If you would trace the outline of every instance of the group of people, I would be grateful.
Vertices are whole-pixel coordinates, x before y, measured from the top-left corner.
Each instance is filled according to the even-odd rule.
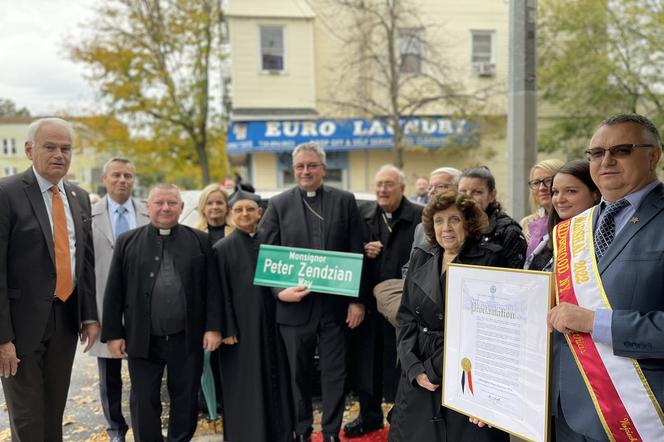
[[[662,361],[664,357],[664,236],[659,231],[664,220],[664,186],[655,175],[663,148],[658,130],[647,118],[623,113],[601,122],[582,161],[545,160],[532,167],[529,182],[535,212],[518,223],[504,212],[498,200],[495,179],[486,166],[460,171],[449,166],[436,169],[416,193],[425,206],[404,196],[406,178],[400,169],[387,164],[375,176],[376,201],[356,202],[353,194],[324,185],[326,153],[317,143],[302,143],[292,153],[295,187],[272,198],[263,214],[258,195],[238,188],[231,196],[216,184],[205,188],[199,201],[200,222],[194,229],[177,223],[183,206],[177,186],[164,183],[151,188],[146,204],[131,197],[136,170],[130,160],[114,157],[104,166],[102,179],[107,194],[91,208],[85,191],[63,180],[72,156],[73,132],[66,120],[41,118],[30,126],[25,148],[33,166],[20,174],[0,180],[0,373],[9,411],[13,440],[62,440],[62,422],[77,336],[98,360],[102,404],[112,440],[123,441],[129,426],[121,412],[121,359],[127,358],[131,384],[131,423],[136,441],[162,441],[160,388],[165,368],[170,401],[168,440],[190,440],[195,430],[203,352],[212,352],[227,441],[310,441],[313,429],[312,380],[319,357],[323,440],[339,441],[346,393],[353,389],[360,401],[359,416],[342,427],[346,437],[357,437],[384,427],[383,401],[395,404],[388,414],[390,441],[508,441],[508,434],[441,406],[446,274],[450,263],[552,271],[557,285],[557,301],[547,320],[554,334],[549,407],[556,441],[655,440],[664,433]],[[357,253],[364,255],[361,286],[357,298],[311,292],[307,287],[269,288],[252,284],[260,244]]]

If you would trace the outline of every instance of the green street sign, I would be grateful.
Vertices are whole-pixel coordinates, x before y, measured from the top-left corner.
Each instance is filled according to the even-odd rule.
[[[361,254],[287,247],[266,245],[261,244],[254,279],[254,285],[286,288],[296,286],[304,286],[315,292],[358,297],[361,278],[363,255]]]

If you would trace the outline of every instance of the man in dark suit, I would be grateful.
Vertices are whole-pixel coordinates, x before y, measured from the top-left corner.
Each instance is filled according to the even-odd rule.
[[[645,116],[622,114],[606,119],[597,129],[586,152],[592,177],[602,194],[602,202],[589,213],[579,215],[567,223],[560,223],[554,235],[558,246],[555,259],[560,302],[549,313],[549,324],[556,330],[552,396],[557,440],[569,442],[617,440],[661,440],[664,430],[660,409],[664,401],[664,255],[664,186],[657,178],[656,172],[662,152],[661,138],[655,126]],[[566,228],[572,228],[575,243],[586,234],[587,241],[572,245],[575,253],[565,253]],[[575,298],[565,298],[570,290],[563,277],[566,271],[562,263],[570,261]],[[585,254],[598,272],[577,273],[577,268],[585,267],[574,261]],[[601,359],[592,357],[596,350]]]
[[[136,170],[132,162],[124,158],[112,158],[106,162],[103,168],[102,180],[107,193],[98,203],[92,206],[92,232],[94,244],[96,283],[96,296],[99,319],[103,318],[103,299],[115,241],[118,236],[128,230],[145,225],[150,221],[144,202],[132,197]],[[128,426],[122,413],[122,383],[121,373],[122,359],[113,358],[103,342],[96,342],[88,354],[97,358],[99,377],[100,398],[104,415],[108,424],[107,431],[112,442],[124,442]]]
[[[168,441],[189,441],[194,434],[197,422],[197,396],[202,368],[203,350],[214,351],[221,342],[221,295],[208,284],[207,266],[211,251],[206,233],[178,224],[183,205],[178,188],[174,185],[162,184],[151,189],[147,202],[150,224],[125,232],[117,238],[104,295],[102,342],[106,342],[111,355],[116,358],[127,356],[131,383],[130,407],[134,437],[141,441],[162,441],[160,390],[164,369],[168,370],[168,389],[170,400]]]
[[[314,357],[317,340],[320,357],[323,407],[322,428],[325,441],[337,441],[344,410],[344,387],[346,376],[345,328],[355,328],[363,321],[365,309],[361,302],[349,302],[346,297],[310,292],[304,287],[293,287],[274,291],[278,300],[276,318],[285,345],[291,373],[291,384],[294,402],[297,441],[309,441],[312,430],[312,402],[311,383],[314,367]],[[259,227],[265,235],[267,244],[336,251],[362,253],[362,223],[354,196],[347,192],[324,186],[323,181],[326,171],[325,153],[317,143],[307,143],[295,147],[292,156],[296,187],[272,198]]]
[[[24,172],[0,180],[0,373],[8,407],[13,441],[29,440],[50,441],[62,440],[62,422],[78,335],[88,350],[96,340],[99,328],[95,297],[94,261],[90,225],[90,207],[88,193],[64,180],[71,162],[74,134],[70,123],[58,118],[46,118],[35,121],[29,126],[25,151],[33,166]]]
[[[402,171],[391,165],[385,165],[378,170],[375,179],[376,201],[360,205],[360,213],[368,228],[364,240],[364,249],[367,260],[366,271],[367,287],[371,292],[377,284],[389,279],[401,278],[401,268],[408,260],[413,240],[415,228],[421,221],[423,206],[414,203],[404,197],[405,177]],[[401,369],[397,368],[396,337],[395,329],[376,309],[375,298],[370,293],[367,297],[367,315],[362,325],[351,332],[350,371],[354,386],[358,393],[360,405],[359,417],[344,426],[345,437],[358,437],[368,432],[383,428],[382,398],[389,402],[394,402]]]

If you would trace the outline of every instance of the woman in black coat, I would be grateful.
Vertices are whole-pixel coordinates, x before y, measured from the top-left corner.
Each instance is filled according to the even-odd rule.
[[[503,267],[508,266],[501,247],[492,243],[482,243],[480,237],[488,223],[487,216],[473,200],[464,194],[445,193],[437,196],[431,200],[423,212],[422,223],[430,246],[415,248],[410,263],[400,307],[397,313],[397,351],[402,372],[394,408],[392,413],[389,442],[467,441],[480,442],[509,441],[509,435],[496,429],[480,428],[470,422],[466,416],[441,406],[441,395],[443,342],[445,273],[449,263],[457,263]]]
[[[527,241],[518,222],[505,213],[497,199],[497,193],[494,176],[486,166],[482,166],[464,170],[458,184],[458,191],[471,197],[488,216],[488,224],[483,233],[481,239],[482,243],[490,242],[499,245],[503,248],[503,254],[507,260],[508,267],[522,269],[526,257]]]

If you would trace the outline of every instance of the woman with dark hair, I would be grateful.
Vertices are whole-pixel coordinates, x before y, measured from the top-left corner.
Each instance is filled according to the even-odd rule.
[[[441,406],[441,396],[444,311],[445,275],[449,264],[454,263],[506,267],[507,262],[499,245],[481,242],[481,236],[488,224],[487,216],[473,200],[464,194],[445,193],[434,196],[424,210],[421,221],[429,244],[415,247],[411,257],[409,271],[405,280],[402,300],[397,315],[397,351],[402,372],[392,414],[389,440],[393,442],[446,440],[455,441],[471,440],[477,442],[509,441],[508,434],[495,429],[480,428],[469,422],[467,417]]]
[[[487,228],[483,233],[481,239],[483,243],[490,242],[500,245],[503,249],[503,253],[508,262],[508,266],[512,268],[522,268],[526,257],[527,242],[519,224],[505,213],[496,198],[496,192],[495,179],[490,170],[486,166],[482,166],[464,170],[458,184],[458,191],[467,195],[473,199],[488,216],[489,224]]]
[[[588,160],[575,160],[565,164],[554,174],[551,189],[551,195],[552,209],[549,213],[547,226],[548,233],[527,258],[524,268],[532,270],[540,270],[551,271],[553,267],[553,245],[550,239],[553,227],[561,221],[577,215],[597,204],[601,197],[599,190],[591,178]]]

